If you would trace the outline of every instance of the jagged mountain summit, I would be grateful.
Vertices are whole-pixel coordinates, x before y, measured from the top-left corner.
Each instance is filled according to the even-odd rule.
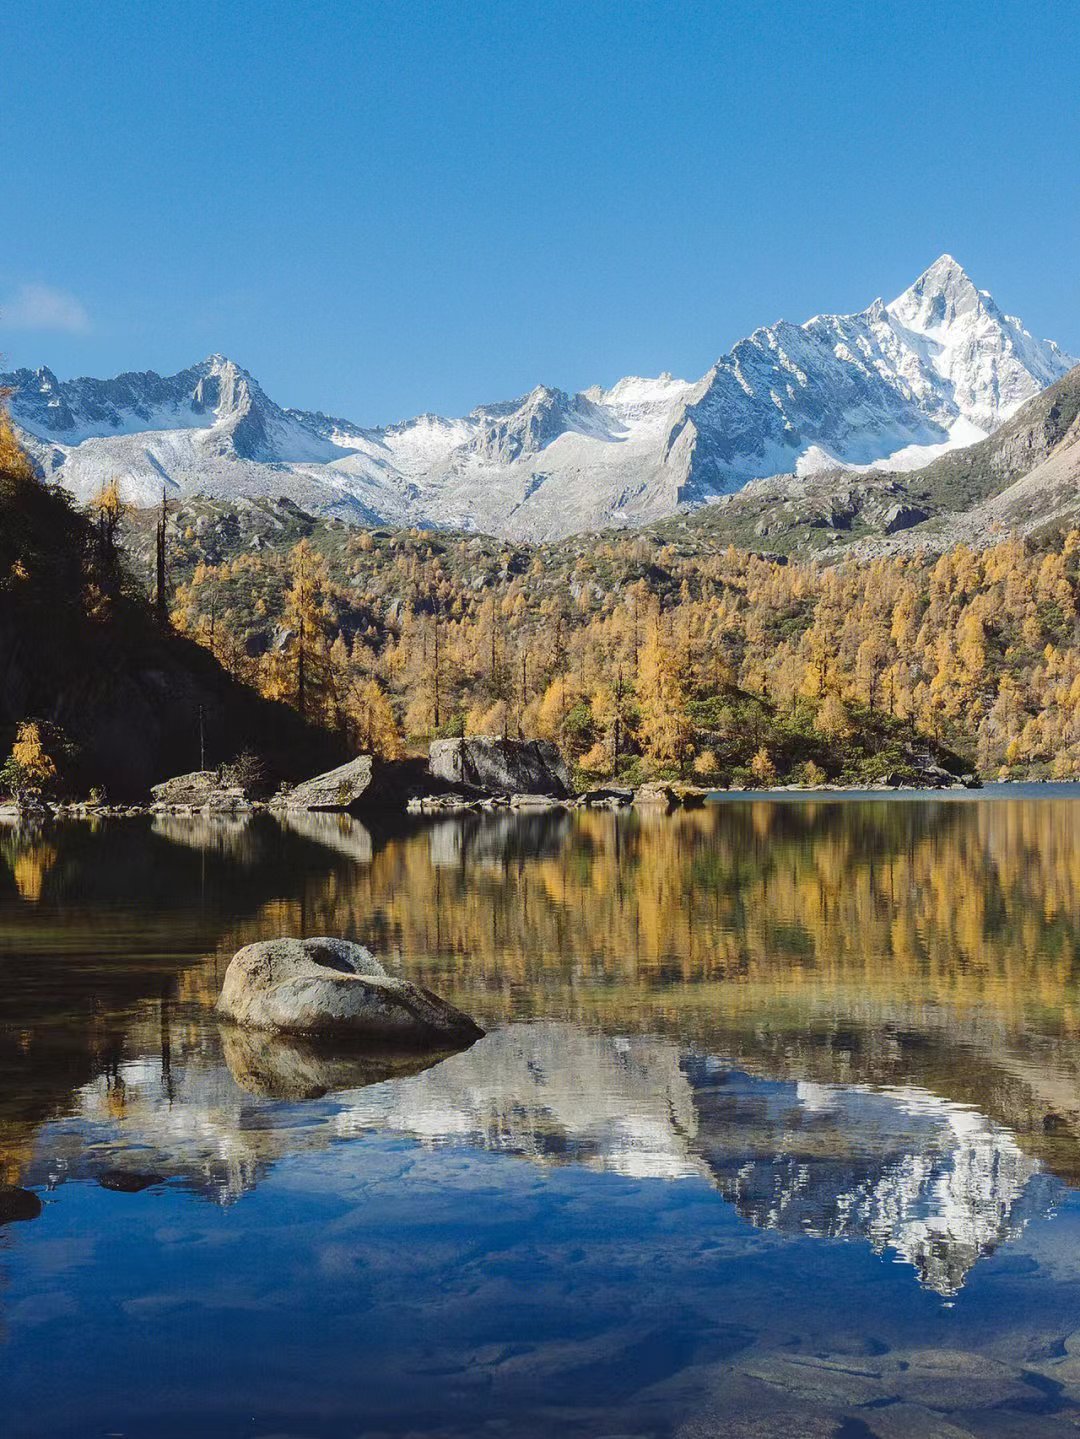
[[[283,495],[310,509],[360,521],[474,528],[519,539],[553,538],[581,530],[646,522],[739,490],[747,481],[782,474],[809,475],[834,468],[911,470],[986,436],[1075,363],[1052,342],[1036,340],[945,254],[897,299],[848,316],[817,316],[800,326],[782,321],[742,340],[695,384],[670,376],[629,378],[574,394],[542,385],[519,399],[482,406],[456,420],[428,414],[375,430],[317,412],[283,409],[239,366],[218,354],[167,379],[152,372],[61,382],[47,369],[0,376],[12,391],[12,413],[42,473],[85,499],[113,475],[134,504],[155,503],[163,490],[228,499]]]

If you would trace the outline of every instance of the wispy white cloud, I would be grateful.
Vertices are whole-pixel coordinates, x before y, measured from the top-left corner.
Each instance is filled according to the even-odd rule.
[[[90,325],[89,315],[81,302],[68,292],[44,284],[28,283],[19,287],[6,299],[0,298],[0,330],[55,331],[76,334],[88,332]]]

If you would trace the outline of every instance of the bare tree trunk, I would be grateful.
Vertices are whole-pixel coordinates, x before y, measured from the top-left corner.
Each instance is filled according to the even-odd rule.
[[[168,621],[166,591],[166,492],[163,486],[162,495],[161,514],[157,528],[156,561],[156,585],[155,604],[157,619],[162,628],[166,627]]]

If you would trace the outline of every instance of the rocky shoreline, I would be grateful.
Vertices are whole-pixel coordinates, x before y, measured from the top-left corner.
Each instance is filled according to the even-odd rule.
[[[550,810],[617,810],[635,808],[660,809],[669,812],[679,808],[691,809],[732,796],[761,797],[827,796],[848,794],[913,795],[982,789],[982,782],[969,779],[946,784],[894,784],[849,785],[831,783],[815,786],[790,784],[768,787],[732,787],[716,789],[693,786],[647,784],[634,789],[592,790],[561,798],[523,793],[481,795],[449,792],[411,797],[402,806],[389,803],[376,809],[418,817],[454,814],[506,812],[540,812]],[[216,799],[213,803],[163,802],[140,804],[96,804],[84,801],[48,802],[37,805],[0,804],[0,823],[58,820],[102,820],[133,819],[157,816],[241,818],[261,813],[278,814],[288,806],[242,796],[229,796],[229,803]],[[349,814],[348,809],[322,812]]]
[[[136,818],[151,815],[243,818],[257,812],[406,813],[419,816],[504,810],[534,812],[551,809],[695,808],[723,795],[931,792],[980,788],[982,782],[972,773],[956,775],[933,763],[924,764],[913,781],[909,772],[891,774],[866,786],[827,782],[814,786],[794,783],[765,787],[735,785],[721,790],[680,781],[649,781],[633,787],[610,784],[575,792],[569,769],[556,747],[548,741],[477,738],[433,741],[428,762],[418,758],[390,761],[363,754],[343,765],[267,796],[252,783],[238,782],[235,769],[201,770],[170,778],[152,787],[150,803],[122,804],[86,801],[51,801],[28,795],[8,806],[0,805],[0,820]]]

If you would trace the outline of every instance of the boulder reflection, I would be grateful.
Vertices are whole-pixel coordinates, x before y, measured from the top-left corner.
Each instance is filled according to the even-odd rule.
[[[241,1089],[262,1098],[301,1100],[320,1098],[333,1090],[350,1090],[422,1073],[446,1056],[441,1053],[398,1052],[376,1049],[371,1052],[350,1052],[332,1044],[298,1036],[285,1036],[249,1031],[225,1024],[221,1029],[223,1057],[234,1080]]]

